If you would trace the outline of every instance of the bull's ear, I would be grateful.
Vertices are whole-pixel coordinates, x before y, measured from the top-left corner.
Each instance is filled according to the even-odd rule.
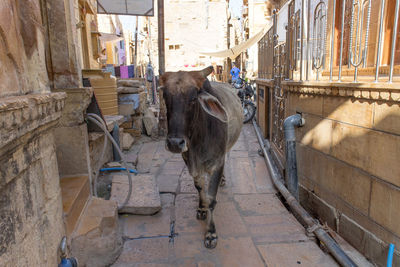
[[[228,117],[225,109],[217,98],[206,92],[201,92],[203,93],[199,94],[198,99],[202,109],[203,110],[208,114],[215,118],[216,118],[222,122],[227,123]]]
[[[207,76],[214,71],[213,66],[210,66],[202,70],[198,71],[192,71],[188,72],[194,79],[199,89],[200,88],[201,88],[203,84],[207,79]]]

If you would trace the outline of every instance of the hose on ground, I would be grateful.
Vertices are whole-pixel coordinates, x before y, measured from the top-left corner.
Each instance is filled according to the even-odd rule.
[[[111,171],[115,171],[126,170],[126,168],[120,167],[110,167],[108,168],[102,168],[101,167],[100,172]],[[138,171],[134,169],[129,169],[130,174],[131,173],[138,174]]]
[[[116,149],[121,158],[122,165],[127,173],[128,177],[129,188],[128,189],[128,193],[122,205],[118,206],[118,210],[120,210],[124,207],[125,207],[129,200],[131,196],[132,192],[132,177],[128,167],[124,159],[124,156],[120,148],[111,135],[108,131],[106,126],[102,118],[96,114],[92,113],[88,113],[87,115],[87,119],[91,121],[97,125],[101,129],[102,129],[105,134],[105,136],[109,139]],[[97,178],[95,178],[95,182],[96,184],[97,182]],[[104,156],[104,153],[102,153],[102,157]],[[102,158],[100,158],[100,163],[102,159]],[[95,184],[95,188],[97,185]],[[103,148],[106,147],[105,145]],[[97,194],[97,189],[96,192]]]
[[[97,188],[97,183],[98,177],[101,171],[102,170],[100,170],[103,164],[102,161],[104,157],[105,152],[108,144],[108,139],[105,134],[104,137],[103,147],[100,155],[99,162],[98,166],[97,166],[94,178],[93,185],[93,192],[95,197],[98,197]],[[107,128],[107,127],[105,123],[101,117],[95,114],[91,114],[91,116],[98,120],[103,126],[104,127],[100,129]]]

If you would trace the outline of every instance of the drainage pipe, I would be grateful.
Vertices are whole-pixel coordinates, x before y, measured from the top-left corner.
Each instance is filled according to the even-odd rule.
[[[295,127],[300,127],[304,125],[305,121],[300,114],[296,114],[286,118],[284,122],[284,131],[286,143],[286,170],[285,181],[289,191],[296,199],[298,202],[299,200],[298,180],[297,171],[296,146],[295,131]]]
[[[323,229],[319,222],[310,216],[307,212],[299,203],[290,193],[286,188],[281,181],[279,177],[280,176],[276,170],[273,164],[270,156],[266,149],[260,130],[256,123],[253,119],[253,125],[255,129],[257,136],[259,142],[263,153],[265,162],[269,170],[272,179],[274,184],[279,191],[285,199],[287,203],[295,214],[298,215],[304,224],[308,226],[307,231],[315,234],[318,239],[323,243],[324,243],[328,250],[341,266],[348,267],[358,267],[352,260],[340,247]]]
[[[87,119],[91,121],[101,128],[105,134],[111,142],[116,149],[122,160],[122,165],[127,173],[128,177],[129,188],[128,189],[128,193],[122,205],[118,207],[118,210],[120,210],[124,207],[125,207],[129,200],[131,196],[132,190],[132,177],[128,167],[125,161],[124,162],[124,157],[122,152],[118,145],[107,129],[104,122],[101,117],[100,117],[96,114],[92,113],[88,113],[87,115]]]
[[[118,123],[116,123],[112,131],[112,136],[114,140],[115,140],[118,145],[118,147],[120,147],[119,132],[119,127]],[[114,145],[113,147],[113,157],[115,162],[121,161],[121,158],[117,151],[116,147]]]

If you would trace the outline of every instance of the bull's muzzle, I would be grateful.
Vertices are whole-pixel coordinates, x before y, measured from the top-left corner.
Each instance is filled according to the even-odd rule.
[[[174,153],[181,153],[187,151],[187,143],[185,139],[184,138],[172,137],[167,137],[166,142],[166,143],[168,150]]]

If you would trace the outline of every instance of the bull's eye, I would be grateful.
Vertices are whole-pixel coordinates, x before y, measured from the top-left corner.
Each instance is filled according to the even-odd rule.
[[[197,100],[197,96],[194,96],[190,98],[190,103],[192,104],[196,102]]]

